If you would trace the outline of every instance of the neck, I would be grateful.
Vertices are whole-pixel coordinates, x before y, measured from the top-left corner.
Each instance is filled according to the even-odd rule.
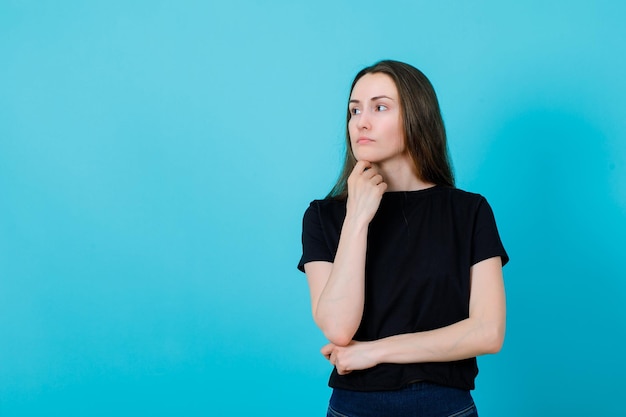
[[[395,161],[393,162],[376,164],[387,186],[387,191],[415,191],[430,188],[436,184],[424,181],[417,175],[412,161],[405,161]]]

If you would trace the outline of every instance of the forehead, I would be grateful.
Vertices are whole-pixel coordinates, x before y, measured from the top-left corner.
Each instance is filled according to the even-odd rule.
[[[361,101],[368,100],[374,97],[385,96],[395,99],[398,97],[397,88],[393,80],[389,75],[382,73],[367,73],[358,80],[353,89],[350,98]]]

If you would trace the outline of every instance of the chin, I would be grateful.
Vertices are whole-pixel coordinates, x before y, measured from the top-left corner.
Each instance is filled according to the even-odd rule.
[[[376,164],[385,161],[385,160],[386,159],[375,156],[365,154],[361,154],[357,156],[356,157],[357,161],[367,161],[373,164]]]
[[[380,156],[373,154],[375,153],[367,152],[354,152],[355,159],[358,161],[364,160],[370,162],[375,163],[381,160]]]

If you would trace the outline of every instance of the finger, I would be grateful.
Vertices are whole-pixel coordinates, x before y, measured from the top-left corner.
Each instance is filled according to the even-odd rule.
[[[371,168],[372,164],[368,161],[363,160],[359,160],[355,165],[353,172],[362,173],[370,168]]]
[[[320,351],[324,357],[325,356],[328,360],[334,349],[334,345],[331,343],[322,347]]]
[[[339,375],[345,375],[351,373],[352,371],[342,367],[336,367]]]
[[[378,174],[371,178],[371,181],[376,185],[380,184],[384,182],[382,175]]]
[[[378,171],[375,167],[371,167],[361,173],[360,172],[361,177],[366,179],[370,179],[376,176],[377,175],[379,175]]]

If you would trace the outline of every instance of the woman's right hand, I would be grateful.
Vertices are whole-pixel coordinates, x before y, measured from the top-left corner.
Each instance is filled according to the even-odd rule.
[[[349,177],[347,181],[348,187],[347,210],[347,215],[369,224],[377,211],[383,194],[387,188],[387,185],[375,166],[371,163],[367,161],[358,161]]]

